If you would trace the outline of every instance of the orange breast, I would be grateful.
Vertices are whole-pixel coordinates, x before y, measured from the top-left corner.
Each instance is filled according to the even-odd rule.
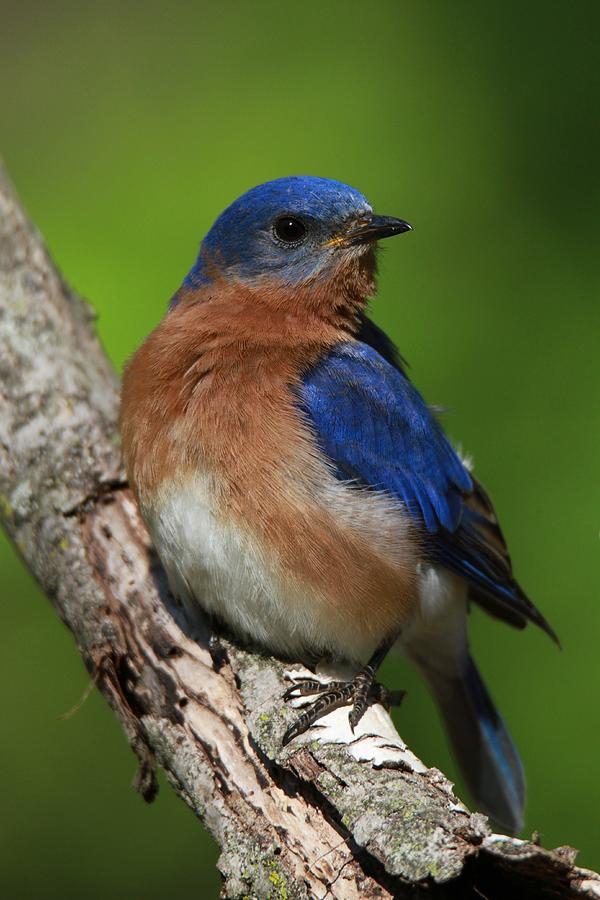
[[[419,541],[399,506],[384,496],[339,484],[318,451],[315,440],[293,397],[304,370],[338,341],[351,339],[351,328],[340,319],[327,321],[309,311],[310,304],[278,310],[271,304],[267,313],[255,296],[247,297],[239,289],[234,296],[223,291],[200,302],[183,302],[168,315],[129,363],[124,378],[122,413],[123,449],[129,477],[143,510],[199,472],[214,477],[216,514],[229,526],[232,522],[275,554],[283,571],[304,584],[325,606],[330,628],[346,630],[349,621],[376,643],[388,634],[399,631],[416,604],[416,567]]]

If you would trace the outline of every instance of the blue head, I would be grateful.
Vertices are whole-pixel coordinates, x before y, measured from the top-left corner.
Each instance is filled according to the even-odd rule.
[[[287,285],[299,285],[328,272],[339,264],[344,254],[350,259],[367,252],[379,238],[409,230],[410,226],[402,220],[389,217],[375,216],[366,198],[354,188],[334,180],[304,176],[294,176],[279,179],[254,187],[235,201],[220,215],[203,241],[197,261],[184,283],[188,287],[196,287],[212,280],[215,274],[253,285],[264,278]]]

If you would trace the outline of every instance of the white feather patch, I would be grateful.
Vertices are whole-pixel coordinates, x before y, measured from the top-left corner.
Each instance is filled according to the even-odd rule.
[[[279,653],[299,658],[309,650],[345,658],[367,659],[375,648],[376,639],[356,627],[350,617],[340,622],[341,616],[332,616],[330,602],[318,589],[283,571],[276,552],[268,549],[248,530],[224,522],[216,513],[217,484],[210,476],[197,474],[183,486],[157,496],[153,502],[144,506],[143,514],[168,576],[172,590],[192,612],[195,602],[227,623],[234,633]],[[367,524],[375,532],[377,523],[373,515]]]

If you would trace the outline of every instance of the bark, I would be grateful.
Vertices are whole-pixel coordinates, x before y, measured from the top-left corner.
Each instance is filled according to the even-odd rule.
[[[93,310],[71,292],[50,261],[40,237],[24,215],[5,173],[0,167],[0,520],[73,636],[90,675],[117,715],[139,763],[137,787],[149,802],[157,794],[156,767],[162,765],[173,788],[205,824],[220,846],[224,897],[290,898],[493,897],[600,897],[600,876],[574,866],[575,852],[566,847],[548,851],[532,843],[492,834],[485,816],[465,810],[442,773],[425,767],[402,743],[383,709],[372,708],[356,738],[344,731],[344,712],[334,714],[324,730],[282,750],[279,739],[296,712],[282,704],[286,665],[282,661],[243,649],[225,637],[214,639],[203,622],[189,623],[171,596],[121,469],[117,424],[119,382],[95,335]]]

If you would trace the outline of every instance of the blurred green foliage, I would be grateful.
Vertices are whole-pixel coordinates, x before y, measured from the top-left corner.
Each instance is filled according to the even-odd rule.
[[[285,174],[315,174],[347,181],[366,193],[380,212],[407,217],[415,233],[385,247],[374,317],[390,331],[412,364],[412,376],[429,400],[447,405],[446,427],[476,459],[478,473],[495,498],[522,582],[562,637],[562,654],[533,627],[520,634],[475,612],[472,618],[473,651],[524,755],[529,785],[527,828],[540,830],[547,845],[569,842],[582,849],[581,864],[600,867],[598,749],[599,513],[599,185],[600,133],[597,40],[600,5],[504,2],[306,2],[295,7],[279,3],[44,3],[27,0],[0,9],[0,148],[22,198],[68,280],[98,309],[100,335],[118,368],[157,322],[195,255],[199,240],[224,206],[251,185]],[[2,745],[3,814],[0,820],[0,884],[6,898],[194,897],[217,896],[216,847],[166,786],[151,809],[129,788],[135,762],[112,715],[97,693],[67,722],[58,717],[79,700],[88,680],[69,636],[5,540],[0,544]],[[402,733],[427,761],[455,775],[432,704],[418,681],[398,659],[387,662],[383,680],[411,691],[398,717]]]

